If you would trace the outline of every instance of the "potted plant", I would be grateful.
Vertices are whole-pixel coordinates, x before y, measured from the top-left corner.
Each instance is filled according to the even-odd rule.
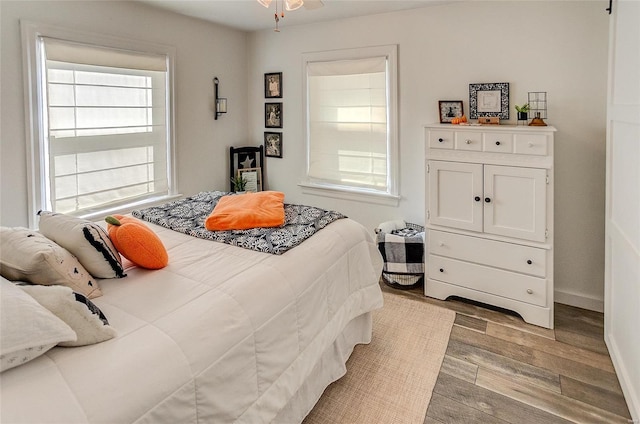
[[[243,176],[239,175],[236,175],[235,177],[231,179],[232,184],[235,192],[240,193],[245,191],[247,181],[245,180]]]
[[[530,109],[530,107],[529,103],[527,103],[522,106],[515,105],[515,108],[517,111],[518,120],[522,120],[526,121],[528,118],[528,113]]]

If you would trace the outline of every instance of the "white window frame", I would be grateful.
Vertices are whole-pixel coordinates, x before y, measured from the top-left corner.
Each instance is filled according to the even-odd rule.
[[[38,65],[41,53],[38,41],[38,37],[50,37],[79,43],[111,48],[144,52],[166,55],[168,59],[167,68],[167,111],[168,141],[167,160],[168,194],[120,206],[113,209],[96,211],[81,216],[87,219],[99,219],[110,213],[127,212],[136,207],[177,197],[176,155],[174,125],[174,65],[176,53],[174,47],[66,28],[22,20],[21,25],[25,98],[26,134],[29,228],[37,228],[37,212],[46,207],[46,190],[49,183],[47,179],[48,154],[45,139],[43,120],[44,99],[39,89],[40,83],[43,79],[43,69]]]
[[[397,206],[399,202],[398,161],[398,115],[397,86],[397,45],[377,46],[306,53],[302,54],[303,89],[303,118],[304,135],[306,142],[306,162],[305,177],[299,184],[304,193],[343,199],[360,201],[379,204]],[[307,67],[309,62],[348,60],[362,59],[385,56],[388,62],[387,77],[388,96],[387,119],[387,192],[369,190],[351,186],[319,183],[308,178],[310,154],[310,143],[309,110]]]

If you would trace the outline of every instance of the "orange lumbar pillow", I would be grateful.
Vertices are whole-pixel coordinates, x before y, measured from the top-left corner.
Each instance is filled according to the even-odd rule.
[[[165,267],[168,263],[168,254],[162,242],[154,232],[142,222],[134,218],[116,214],[112,216],[108,216],[104,219],[108,224],[107,230],[110,238],[117,250],[126,258],[135,264],[141,267],[151,269],[159,269]]]
[[[262,192],[223,196],[219,201],[212,212],[207,218],[205,222],[205,228],[210,231],[233,230],[241,230],[259,227],[276,227],[281,226],[285,223],[284,200],[284,193],[273,191]]]

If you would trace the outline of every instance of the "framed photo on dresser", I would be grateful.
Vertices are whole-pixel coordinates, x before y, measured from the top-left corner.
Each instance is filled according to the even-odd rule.
[[[460,117],[464,115],[463,106],[463,101],[459,100],[442,100],[438,102],[439,104],[439,113],[440,123],[451,123],[453,118]]]

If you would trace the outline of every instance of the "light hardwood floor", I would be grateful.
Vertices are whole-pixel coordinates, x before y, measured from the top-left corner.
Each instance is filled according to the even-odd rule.
[[[581,423],[630,423],[631,419],[603,338],[603,314],[555,303],[555,329],[551,330],[525,323],[519,316],[488,308],[462,300],[442,301],[424,296],[422,287],[409,290],[397,290],[380,283],[384,291],[410,297],[453,310],[457,313],[446,353],[425,419],[423,424],[458,423],[510,423],[514,424]]]

